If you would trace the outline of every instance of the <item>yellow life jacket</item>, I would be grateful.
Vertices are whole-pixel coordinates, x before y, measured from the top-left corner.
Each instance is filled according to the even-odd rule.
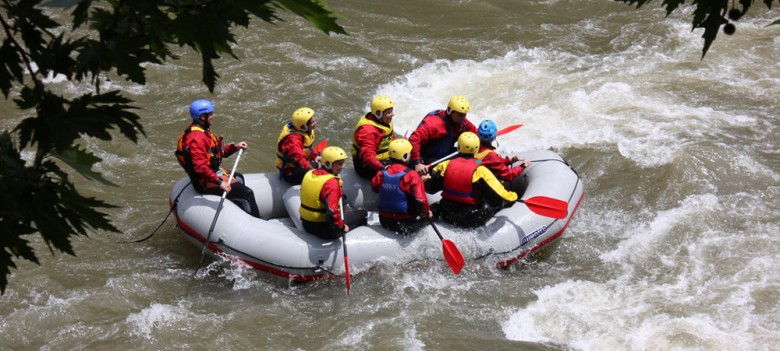
[[[315,175],[314,170],[310,170],[305,175],[302,181],[300,192],[301,205],[299,209],[300,215],[302,219],[312,222],[326,222],[326,206],[328,205],[320,200],[320,194],[322,189],[327,181],[333,178],[337,178],[341,187],[343,183],[341,178],[329,173],[321,175]]]
[[[298,166],[297,162],[284,153],[281,149],[282,141],[288,136],[294,134],[300,134],[303,138],[304,153],[308,160],[312,153],[312,145],[314,142],[316,135],[315,131],[313,130],[309,133],[299,131],[294,129],[291,122],[284,126],[279,136],[277,141],[276,164],[276,168],[281,170],[282,169],[290,167],[294,168]]]
[[[389,125],[384,125],[366,117],[372,114],[365,114],[358,122],[353,132],[353,141],[351,151],[352,156],[355,157],[360,158],[361,150],[355,139],[355,132],[364,125],[371,125],[379,129],[384,134],[377,149],[376,158],[381,161],[389,159],[389,153],[388,148],[389,144],[393,139],[393,124],[391,121]]]

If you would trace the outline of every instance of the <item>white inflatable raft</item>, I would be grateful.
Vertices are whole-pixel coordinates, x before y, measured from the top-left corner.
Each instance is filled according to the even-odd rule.
[[[257,270],[292,281],[311,281],[345,274],[342,240],[324,241],[302,230],[298,213],[299,197],[299,186],[291,187],[279,177],[277,172],[244,174],[246,184],[253,190],[263,219],[250,216],[230,201],[225,201],[211,235],[207,252],[243,262]],[[553,242],[561,236],[583,198],[583,186],[578,174],[558,155],[549,151],[531,151],[518,154],[533,161],[523,174],[525,187],[521,200],[543,197],[564,201],[565,217],[561,219],[544,216],[531,211],[527,205],[518,201],[513,206],[501,210],[484,226],[469,229],[459,228],[440,221],[435,224],[445,238],[455,243],[466,259],[465,267],[479,262],[504,267]],[[370,212],[369,225],[352,229],[346,236],[350,273],[354,274],[380,264],[400,264],[422,260],[443,260],[442,243],[432,228],[428,226],[409,236],[398,235],[381,227],[375,212]],[[170,201],[183,235],[202,250],[221,198],[217,196],[198,194],[189,183],[189,178],[182,178],[172,189]],[[371,191],[368,181],[357,176],[352,169],[346,169],[341,173],[348,205],[372,211],[376,210],[377,194]],[[428,196],[432,203],[439,200],[438,194]]]

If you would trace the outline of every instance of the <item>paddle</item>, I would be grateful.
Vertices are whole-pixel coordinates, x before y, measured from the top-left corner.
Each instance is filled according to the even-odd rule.
[[[564,219],[568,214],[568,203],[564,201],[544,196],[537,196],[524,200],[518,200],[518,201],[526,204],[531,211],[540,215],[560,219]]]
[[[443,245],[443,252],[447,263],[456,276],[461,271],[465,264],[465,261],[461,253],[455,244],[451,241],[444,238],[431,218],[427,217],[429,222],[436,233],[441,240]]]
[[[497,132],[497,136],[501,136],[511,132],[523,126],[523,124],[514,124],[516,125],[511,125],[507,127],[506,127],[501,130]]]
[[[344,261],[346,280],[346,290],[348,296],[350,293],[351,277],[349,267],[348,256],[346,242],[346,232],[342,237],[342,242],[344,254]],[[341,199],[340,199],[339,203],[341,216],[343,221],[345,221],[345,216],[343,208],[343,203]],[[346,226],[346,221],[345,223]]]
[[[226,190],[222,195],[221,199],[219,203],[214,217],[207,235],[206,240],[203,247],[200,260],[195,272],[197,273],[201,266],[209,243],[211,235],[215,227],[217,220],[222,208],[223,208],[223,204],[228,192]],[[238,164],[242,155],[243,149],[239,149],[238,154],[231,171],[228,180],[227,179],[228,184],[231,184],[234,175]]]
[[[505,135],[506,134],[518,129],[524,125],[522,124],[514,124],[516,125],[511,125],[497,132],[497,136]],[[460,152],[456,151],[452,153],[427,165],[428,168],[432,167],[440,163],[456,156],[456,155]]]
[[[325,139],[318,144],[313,147],[309,156],[309,159],[313,159],[318,154],[322,152],[327,146],[327,139]]]

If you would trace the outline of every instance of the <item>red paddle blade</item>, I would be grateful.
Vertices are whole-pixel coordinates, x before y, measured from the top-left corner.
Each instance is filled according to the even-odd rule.
[[[465,261],[461,253],[457,247],[452,241],[445,239],[442,240],[444,256],[447,263],[456,276],[461,271],[465,264]]]
[[[502,129],[503,130],[498,131],[496,135],[499,136],[509,133],[523,126],[523,124],[514,124],[516,125],[511,125],[507,127]]]
[[[312,148],[312,153],[321,153],[327,146],[327,140],[328,139],[324,140]]]
[[[528,206],[531,211],[540,215],[560,219],[564,219],[568,214],[568,203],[564,201],[542,196],[537,196],[524,200],[519,200]]]

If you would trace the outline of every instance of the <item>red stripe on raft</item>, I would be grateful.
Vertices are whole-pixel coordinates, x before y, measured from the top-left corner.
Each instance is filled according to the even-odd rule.
[[[517,256],[511,259],[504,261],[500,261],[495,265],[499,268],[503,268],[508,266],[527,256],[531,253],[535,251],[556,239],[563,234],[580,205],[584,197],[584,192],[568,219],[566,223],[562,229],[556,233],[533,247],[522,252]]]
[[[305,282],[326,279],[332,279],[336,277],[333,275],[304,275],[292,274],[286,271],[243,259],[227,254],[212,242],[213,243],[209,243],[209,249],[215,253],[233,262],[238,261],[245,263],[253,269],[273,274],[295,282]],[[179,226],[184,232],[194,238],[202,244],[206,242],[206,237],[202,235],[195,230],[184,223],[178,216],[177,211],[173,211]],[[172,205],[169,198],[169,205],[172,206]]]

